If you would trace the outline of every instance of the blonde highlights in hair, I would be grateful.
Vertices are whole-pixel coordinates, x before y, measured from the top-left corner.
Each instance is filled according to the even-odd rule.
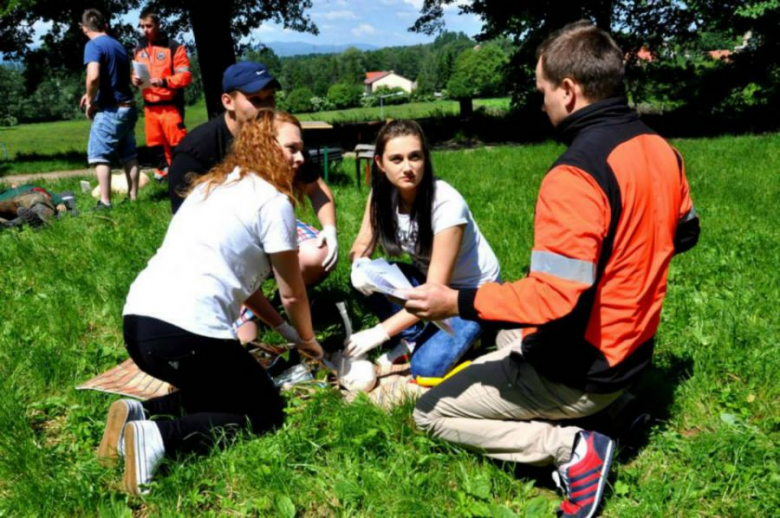
[[[277,140],[277,127],[283,123],[293,124],[301,131],[301,125],[297,118],[286,112],[263,109],[258,112],[254,119],[245,123],[233,143],[230,151],[222,161],[211,169],[207,174],[193,178],[185,194],[190,194],[198,185],[205,184],[206,196],[216,187],[224,184],[228,176],[237,166],[240,170],[237,182],[249,174],[255,174],[272,185],[281,193],[287,196],[294,206],[296,201],[295,175]]]

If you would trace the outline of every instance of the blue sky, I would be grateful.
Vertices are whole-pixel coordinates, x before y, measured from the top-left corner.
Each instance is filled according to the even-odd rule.
[[[252,43],[281,42],[300,42],[323,45],[331,45],[363,43],[380,47],[409,45],[431,42],[435,37],[410,32],[406,29],[412,25],[419,15],[424,0],[313,0],[313,7],[307,12],[318,27],[320,32],[319,36],[287,30],[277,24],[267,23],[254,30],[250,36]],[[462,3],[466,0],[459,1],[444,8],[445,29],[452,31],[463,31],[471,37],[481,32],[482,24],[478,17],[471,15],[459,15],[458,3]],[[50,30],[51,22],[37,22],[34,26],[39,36]],[[138,10],[129,13],[125,18],[132,23],[137,22]]]
[[[375,45],[379,47],[417,44],[431,42],[433,37],[409,32],[407,29],[412,25],[419,15],[424,0],[313,0],[313,8],[307,12],[321,31],[318,36],[285,30],[279,26],[272,24],[265,24],[253,32],[252,37],[255,42],[281,41],[285,42],[298,41],[315,44],[332,44],[363,43]],[[456,3],[445,8],[446,30],[466,32],[470,37],[481,31],[481,21],[473,15],[459,15],[459,9]]]

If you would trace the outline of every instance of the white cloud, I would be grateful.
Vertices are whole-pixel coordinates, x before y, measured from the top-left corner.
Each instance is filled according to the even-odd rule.
[[[380,4],[387,6],[395,6],[399,4],[406,4],[410,6],[419,11],[423,5],[423,0],[380,0]]]
[[[32,28],[34,32],[33,37],[33,45],[37,47],[41,44],[42,37],[50,31],[52,27],[53,23],[50,21],[44,21],[38,20],[32,24]]]
[[[274,26],[270,24],[263,24],[258,27],[252,31],[253,33],[260,34],[269,34],[276,33],[278,29]]]
[[[318,17],[323,18],[330,21],[343,20],[355,20],[358,18],[355,13],[351,11],[344,10],[342,11],[332,11],[316,15]]]
[[[351,31],[355,37],[359,37],[376,34],[376,30],[373,26],[369,24],[363,23],[356,28]]]

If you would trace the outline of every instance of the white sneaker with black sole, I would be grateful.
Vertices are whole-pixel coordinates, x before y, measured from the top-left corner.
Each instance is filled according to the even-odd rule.
[[[123,433],[126,423],[134,421],[145,420],[145,415],[143,406],[139,401],[132,399],[125,398],[113,402],[109,408],[105,430],[98,451],[98,459],[100,463],[106,466],[110,466],[115,465],[119,457],[124,455],[123,438]]]
[[[165,450],[161,434],[157,425],[152,421],[134,421],[127,424],[124,430],[125,452],[125,468],[123,482],[126,491],[134,495],[148,494],[148,488],[141,487],[150,483],[155,472],[165,456]]]

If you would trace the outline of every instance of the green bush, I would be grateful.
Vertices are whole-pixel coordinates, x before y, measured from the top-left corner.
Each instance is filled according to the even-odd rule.
[[[409,102],[410,98],[409,94],[406,91],[399,87],[395,87],[391,88],[386,86],[379,86],[372,94],[377,97],[401,93],[401,95],[395,95],[391,97],[386,97],[382,100],[384,105],[394,105],[403,104]],[[376,104],[379,104],[378,99]]]
[[[310,89],[305,87],[301,88],[296,88],[289,93],[286,100],[288,109],[293,113],[302,113],[311,112],[313,108],[311,100],[314,95]]]
[[[332,110],[335,106],[326,97],[314,96],[310,99],[311,111],[316,112]]]
[[[373,95],[364,95],[360,100],[360,106],[364,108],[370,108],[378,106],[379,102],[378,98]]]
[[[462,52],[455,61],[453,74],[447,85],[447,89],[452,97],[457,99],[466,98],[491,97],[502,95],[506,92],[504,74],[504,69],[509,60],[507,55],[498,44],[488,43]]]
[[[356,84],[342,83],[332,85],[328,90],[327,98],[330,103],[337,109],[351,108],[359,105],[363,90],[361,86]]]

